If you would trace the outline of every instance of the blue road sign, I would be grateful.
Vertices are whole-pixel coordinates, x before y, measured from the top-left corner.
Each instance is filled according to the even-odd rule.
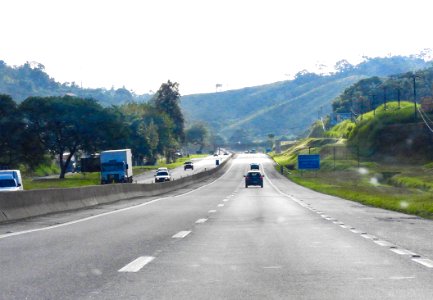
[[[298,155],[298,169],[301,170],[315,170],[320,169],[320,155],[316,154],[312,154],[314,155]]]

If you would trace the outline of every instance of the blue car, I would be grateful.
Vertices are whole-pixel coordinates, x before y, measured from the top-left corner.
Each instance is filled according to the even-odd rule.
[[[248,188],[248,186],[252,185],[253,186],[261,186],[259,187],[263,188],[263,179],[264,175],[259,171],[249,171],[245,176],[244,174],[245,180],[245,187]]]

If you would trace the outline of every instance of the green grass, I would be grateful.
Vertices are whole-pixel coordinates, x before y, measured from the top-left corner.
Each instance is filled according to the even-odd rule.
[[[307,139],[300,141],[281,154],[272,153],[273,159],[282,166],[289,164],[296,166],[298,154],[308,153],[308,148],[311,147],[311,153],[319,153],[321,157],[321,170],[313,172],[301,172],[297,170],[292,170],[287,175],[292,181],[317,191],[372,206],[398,211],[423,217],[433,219],[433,162],[421,162],[409,163],[408,158],[396,159],[391,164],[379,160],[371,161],[367,156],[363,156],[361,152],[358,169],[358,157],[354,147],[347,144],[347,140],[340,138],[357,134],[361,135],[364,146],[369,147],[369,143],[374,145],[375,131],[385,124],[413,122],[413,103],[402,102],[399,109],[396,103],[388,103],[386,112],[383,106],[376,109],[376,118],[372,112],[364,114],[362,122],[359,117],[357,124],[347,121],[332,129],[332,133],[327,135],[336,139]]]
[[[67,174],[64,179],[53,178],[47,179],[32,180],[31,178],[23,178],[24,184],[24,189],[27,190],[41,189],[62,188],[68,188],[85,186],[96,185],[100,184],[100,172],[95,172],[93,173],[85,173]]]
[[[307,175],[301,176],[299,172],[293,172],[288,176],[292,181],[316,191],[327,194],[362,203],[366,205],[402,212],[428,218],[433,219],[433,193],[430,191],[424,191],[404,186],[399,187],[377,182],[371,178],[375,178],[375,174],[360,174],[354,169],[351,171],[329,171],[317,172],[315,176]]]
[[[329,140],[320,142],[319,139],[306,139],[282,154],[272,154],[275,161],[281,165],[292,164],[296,165],[297,153],[304,153],[305,146],[320,145],[314,149],[315,153],[321,153],[321,170],[313,172],[302,172],[298,170],[291,171],[287,176],[293,181],[316,191],[373,206],[398,211],[423,217],[433,219],[433,162],[421,165],[405,164],[403,160],[397,164],[388,164],[376,161],[367,161],[361,156],[358,170],[358,162],[355,155],[349,151],[344,142],[340,140],[331,145]],[[334,150],[339,158],[334,161],[333,157]]]
[[[348,138],[353,129],[356,127],[356,124],[350,120],[346,120],[336,125],[329,130],[325,133],[325,136],[329,137],[340,138]]]
[[[66,174],[65,179],[52,178],[48,178],[33,180],[29,177],[23,177],[25,191],[26,190],[42,189],[59,188],[69,188],[96,185],[100,184],[100,172],[95,172],[93,173],[82,173]],[[207,157],[207,154],[195,154],[188,157],[183,157],[178,159],[175,163],[167,164],[166,165],[165,160],[160,160],[157,165],[151,166],[145,166],[133,167],[133,172],[134,176],[141,174],[147,171],[154,170],[160,167],[166,167],[172,169],[183,165],[185,161],[191,160],[193,158],[200,158]],[[45,176],[53,173],[46,174],[42,174],[38,173],[37,176]]]

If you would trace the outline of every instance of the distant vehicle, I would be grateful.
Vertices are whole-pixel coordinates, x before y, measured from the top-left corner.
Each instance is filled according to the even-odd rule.
[[[80,172],[84,172],[82,173],[89,172],[100,172],[101,170],[100,158],[99,154],[95,154],[88,157],[81,158],[80,163]]]
[[[162,182],[170,181],[171,179],[171,177],[168,171],[159,171],[154,175],[155,177],[155,183]]]
[[[228,152],[224,152],[224,155],[229,155],[229,153]]]
[[[250,170],[260,170],[260,165],[257,163],[251,163],[250,166]]]
[[[249,153],[249,150],[245,150],[244,154],[245,153]]]
[[[256,149],[252,148],[254,149],[251,149],[250,153],[254,153],[252,154],[256,153]]]
[[[252,185],[255,186],[261,186],[262,189],[263,187],[263,179],[264,175],[259,171],[249,171],[245,176],[244,174],[245,180],[245,187],[248,188],[248,186]]]
[[[12,178],[16,181],[18,188],[18,190],[22,190],[24,189],[23,186],[22,178],[20,170],[0,170],[0,176],[4,176],[9,175],[7,176],[12,176]]]
[[[101,170],[101,184],[114,183],[132,183],[133,178],[132,163],[132,154],[130,149],[122,149],[118,150],[110,150],[101,152],[100,156]]]
[[[157,173],[159,171],[164,171],[168,172],[168,168],[166,167],[161,167],[157,169]]]
[[[218,156],[218,154],[216,153],[214,153],[213,156]]]
[[[193,163],[190,161],[188,161],[184,163],[184,170],[190,169],[193,170],[194,168]]]
[[[20,189],[20,187],[15,179],[10,175],[0,175],[0,192],[4,192],[19,191]]]

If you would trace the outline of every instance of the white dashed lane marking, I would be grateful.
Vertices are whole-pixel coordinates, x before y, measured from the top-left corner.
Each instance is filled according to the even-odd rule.
[[[141,269],[147,264],[151,262],[154,258],[155,257],[147,256],[142,256],[140,257],[128,264],[122,268],[117,271],[120,272],[137,272]]]
[[[204,223],[209,219],[203,218],[202,219],[198,219],[195,223],[200,224],[200,223]]]
[[[181,231],[172,236],[172,238],[183,238],[190,234],[192,232],[190,231]]]

